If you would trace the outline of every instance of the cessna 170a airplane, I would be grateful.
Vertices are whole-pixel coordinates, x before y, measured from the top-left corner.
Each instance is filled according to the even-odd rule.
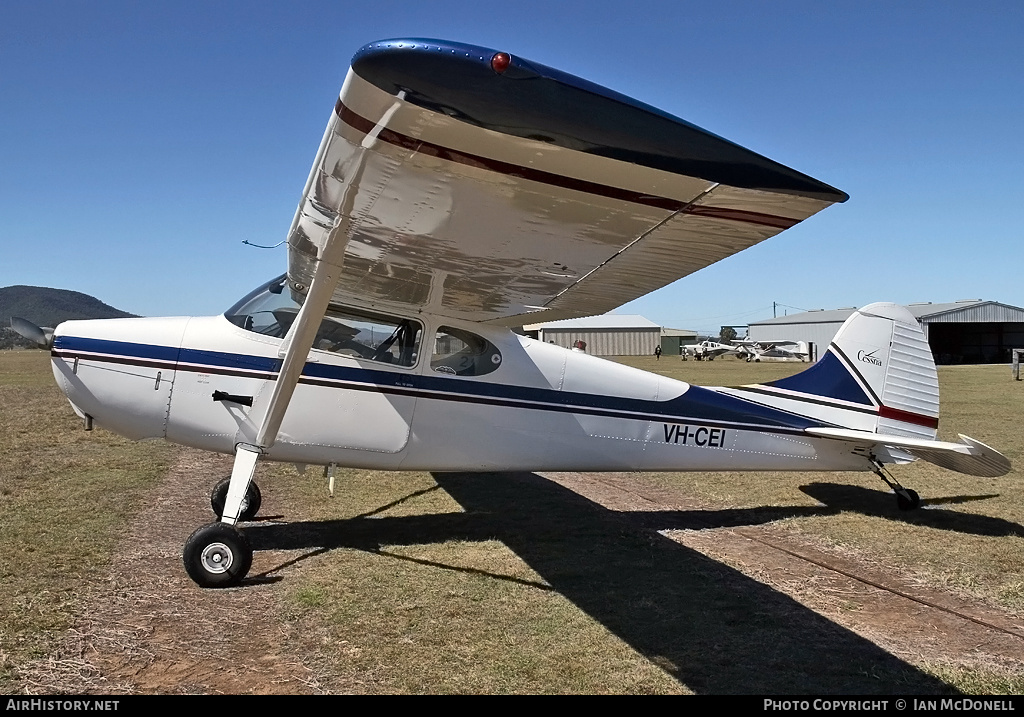
[[[520,336],[512,329],[531,323],[601,314],[777,234],[847,196],[843,192],[637,101],[568,74],[503,52],[453,42],[409,39],[370,43],[357,52],[332,112],[288,235],[288,272],[252,292],[221,316],[68,321],[57,327],[52,344],[52,371],[75,411],[87,421],[136,439],[154,437],[235,456],[231,477],[215,487],[212,504],[220,519],[195,531],[184,546],[184,567],[195,582],[208,588],[238,585],[251,567],[252,549],[238,523],[254,518],[261,498],[252,477],[258,460],[390,470],[453,471],[686,471],[755,470],[874,471],[895,490],[900,507],[913,508],[920,499],[885,473],[883,464],[922,459],[968,474],[998,477],[1009,470],[1009,460],[978,441],[937,442],[938,382],[928,345],[913,315],[894,304],[873,304],[853,314],[815,365],[784,381],[734,388],[702,388]]]
[[[804,360],[808,358],[808,350],[805,342],[791,341],[762,342],[745,339],[737,339],[735,350],[739,358],[743,358],[748,362],[753,361],[758,362],[763,356],[779,356]]]
[[[682,346],[682,357],[685,361],[688,356],[692,356],[697,360],[706,360],[710,361],[719,356],[728,353],[734,353],[739,350],[737,346],[715,342],[710,340],[705,340],[695,344],[686,345]]]

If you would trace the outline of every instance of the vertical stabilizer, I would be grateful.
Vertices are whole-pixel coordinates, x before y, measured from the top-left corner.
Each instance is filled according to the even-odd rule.
[[[836,426],[875,433],[933,440],[937,432],[939,409],[939,392],[936,368],[928,343],[918,322],[905,307],[890,303],[875,303],[856,311],[842,326],[819,361],[804,372],[761,386],[748,388],[773,397],[772,403],[793,411],[800,405],[800,412]]]
[[[863,308],[849,318],[834,338],[829,350],[844,354],[850,369],[865,380],[879,405],[879,415],[875,430],[879,433],[935,439],[937,431],[939,408],[939,389],[936,369],[929,345],[918,322],[905,307],[888,303],[875,303]]]

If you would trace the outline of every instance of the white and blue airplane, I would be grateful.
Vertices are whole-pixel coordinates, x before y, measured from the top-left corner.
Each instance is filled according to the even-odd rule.
[[[647,105],[560,71],[502,52],[447,41],[404,39],[371,43],[357,52],[334,107],[288,235],[288,273],[267,282],[220,316],[69,321],[57,327],[52,344],[52,371],[77,415],[133,439],[157,438],[234,456],[233,474],[214,489],[212,505],[220,519],[196,530],[183,547],[186,572],[202,587],[239,585],[251,567],[252,549],[238,523],[254,518],[261,499],[253,477],[258,460],[389,470],[452,471],[874,471],[895,490],[900,507],[915,508],[920,498],[887,475],[883,465],[919,459],[977,476],[1000,476],[1011,468],[1005,456],[972,439],[937,441],[939,394],[935,367],[924,334],[906,308],[874,303],[852,315],[816,364],[789,379],[735,388],[703,388],[527,338],[513,331],[524,324],[601,314],[779,233],[847,196],[836,189]]]
[[[682,357],[685,361],[689,356],[693,356],[697,360],[706,360],[711,361],[717,357],[727,353],[735,353],[739,350],[738,346],[719,343],[708,339],[695,344],[691,344],[682,346]]]
[[[736,345],[735,351],[738,358],[743,358],[748,362],[759,362],[762,357],[775,356],[805,360],[809,357],[807,342],[786,340],[780,341],[756,341],[748,339],[739,339],[734,341]]]

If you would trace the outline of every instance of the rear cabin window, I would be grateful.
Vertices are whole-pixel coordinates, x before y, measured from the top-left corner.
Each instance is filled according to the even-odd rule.
[[[479,376],[494,372],[501,364],[502,358],[499,350],[489,341],[473,333],[460,329],[442,326],[435,335],[433,351],[430,364],[432,370],[437,373],[462,376]]]

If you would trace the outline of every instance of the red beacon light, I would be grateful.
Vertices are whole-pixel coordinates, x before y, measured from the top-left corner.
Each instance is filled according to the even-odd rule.
[[[490,63],[492,70],[498,74],[503,74],[508,68],[511,62],[511,57],[508,53],[502,52],[497,52],[491,59]]]

